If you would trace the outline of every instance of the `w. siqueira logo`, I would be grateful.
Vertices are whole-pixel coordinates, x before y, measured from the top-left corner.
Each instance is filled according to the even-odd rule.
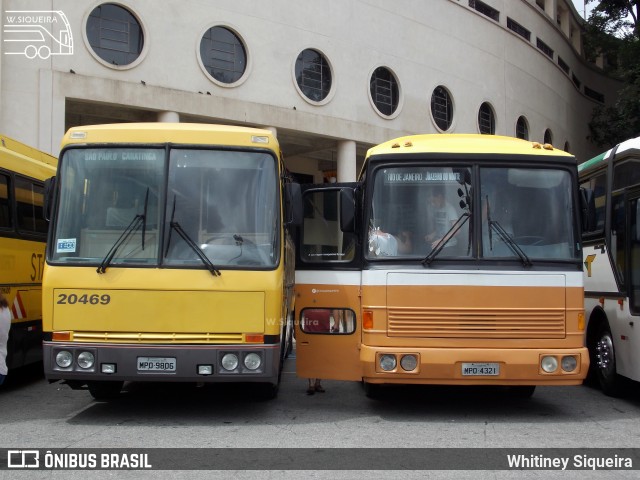
[[[3,39],[4,55],[23,55],[30,59],[38,58],[46,59],[53,55],[73,55],[73,38],[69,22],[65,14],[61,11],[6,11],[3,20]]]

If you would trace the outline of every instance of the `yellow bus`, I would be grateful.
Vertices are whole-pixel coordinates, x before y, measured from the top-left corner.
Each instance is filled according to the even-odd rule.
[[[584,344],[583,280],[580,235],[583,203],[578,195],[576,158],[552,147],[505,136],[440,134],[402,137],[369,149],[357,183],[303,186],[304,217],[299,234],[296,275],[296,308],[297,372],[302,377],[363,381],[367,395],[376,395],[383,384],[505,385],[512,394],[525,397],[532,395],[536,385],[580,385],[588,372],[589,356]]]
[[[63,138],[57,177],[48,206],[51,223],[43,285],[44,351],[45,376],[50,380],[64,380],[73,388],[87,387],[96,400],[116,396],[126,381],[209,382],[257,382],[256,390],[269,397],[276,395],[283,360],[291,347],[293,328],[293,305],[294,255],[287,224],[293,222],[291,200],[300,194],[288,180],[277,140],[268,130],[200,124],[136,123],[74,127]]]
[[[57,160],[52,156],[0,134],[0,289],[9,302],[12,316],[12,321],[7,349],[7,364],[10,369],[42,361],[42,329],[41,286],[44,264],[44,258],[47,224],[43,215],[43,202],[44,180],[55,175]]]

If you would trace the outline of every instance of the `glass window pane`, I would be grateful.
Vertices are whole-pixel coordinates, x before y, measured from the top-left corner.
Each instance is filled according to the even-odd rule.
[[[441,130],[446,131],[449,129],[452,123],[453,111],[453,104],[449,93],[443,86],[438,86],[433,91],[431,99],[431,110],[433,118],[436,124]]]
[[[200,45],[200,54],[202,63],[209,74],[215,79],[223,83],[230,84],[239,80],[245,72],[247,60],[245,47],[239,37],[232,31],[224,27],[217,26],[211,28],[203,35]]]
[[[393,114],[397,110],[399,99],[399,88],[397,80],[391,71],[384,67],[379,67],[374,71],[370,80],[370,93],[374,104],[380,113],[388,116]]]
[[[10,228],[13,226],[12,222],[11,213],[9,191],[9,182],[8,177],[4,175],[0,175],[0,228]]]
[[[330,91],[332,82],[331,70],[327,61],[321,53],[312,49],[306,49],[298,55],[295,66],[295,74],[297,83],[300,89],[307,98],[314,101],[321,101],[326,98]]]
[[[352,334],[355,330],[355,315],[353,311],[344,309],[328,309],[324,308],[310,309],[302,309],[300,322],[301,330],[306,333],[319,334],[329,334],[333,335],[340,334]]]
[[[106,3],[96,7],[91,13],[86,24],[87,37],[94,52],[103,60],[114,65],[127,65],[133,63],[139,56],[144,45],[142,28],[139,22],[130,11],[118,5]]]
[[[478,117],[479,130],[481,134],[495,134],[495,122],[494,113],[492,107],[486,102],[481,105],[479,112]]]
[[[462,166],[455,168],[435,166],[431,167],[396,167],[381,169],[376,172],[371,210],[369,217],[369,234],[366,256],[371,259],[401,256],[415,256],[423,258],[434,250],[441,250],[437,257],[466,257],[471,255],[472,251],[469,234],[469,227],[471,172],[469,168]]]
[[[170,222],[176,223],[203,252],[215,266],[258,267],[274,267],[279,259],[279,232],[278,228],[279,208],[277,165],[274,157],[266,153],[231,151],[187,149],[175,149],[171,151],[168,189],[168,204],[165,235],[168,240],[165,260],[167,264],[203,266],[196,252],[174,228],[170,228]]]
[[[345,233],[340,230],[339,212],[340,190],[325,190],[305,193],[303,198],[304,204],[304,219],[301,257],[307,262],[348,262],[354,259],[355,253],[355,236],[351,233]]]
[[[59,178],[61,195],[52,251],[54,260],[93,263],[100,263],[125,231],[131,228],[129,235],[115,253],[112,264],[156,264],[159,256],[159,242],[158,227],[164,175],[165,150],[158,148],[113,148],[67,149],[60,160],[61,167]]]
[[[44,189],[42,185],[35,184],[31,181],[20,177],[16,177],[15,182],[15,187],[17,222],[18,229],[24,232],[47,234],[47,223],[44,218],[43,213],[43,193]]]
[[[525,140],[529,140],[529,131],[528,124],[525,117],[522,116],[518,118],[518,119],[516,127],[516,137]]]
[[[505,168],[482,168],[480,180],[480,191],[482,206],[482,255],[486,258],[509,257],[519,257],[515,250],[519,249],[532,260],[536,259],[554,259],[573,260],[579,257],[580,253],[576,246],[571,175],[568,171],[543,169]]]

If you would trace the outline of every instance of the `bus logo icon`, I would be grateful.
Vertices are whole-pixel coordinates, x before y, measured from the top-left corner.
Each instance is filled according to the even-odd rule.
[[[40,452],[37,450],[8,450],[7,468],[39,468],[40,464],[39,459]]]
[[[4,53],[8,55],[23,55],[30,59],[39,58],[46,59],[53,55],[73,55],[73,38],[69,22],[65,14],[61,11],[6,11],[4,16],[3,33]]]

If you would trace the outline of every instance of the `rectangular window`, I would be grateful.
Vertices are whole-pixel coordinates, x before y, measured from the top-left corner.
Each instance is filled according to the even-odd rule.
[[[581,81],[577,78],[575,74],[572,74],[572,79],[576,87],[579,89],[581,85]]]
[[[606,173],[604,172],[599,175],[591,178],[585,182],[581,183],[581,188],[585,188],[592,191],[595,210],[595,223],[590,233],[600,232],[600,233],[604,231],[606,206]]]
[[[585,85],[584,90],[585,95],[601,103],[604,103],[605,99],[603,94],[592,89],[586,86]]]
[[[0,228],[12,228],[12,223],[10,203],[9,188],[9,178],[5,175],[0,175]]]
[[[43,212],[44,190],[43,185],[36,184],[26,178],[16,177],[15,184],[16,207],[17,217],[17,225],[19,230],[30,233],[46,234],[47,230],[47,223],[44,218]]]
[[[342,232],[340,228],[340,189],[331,189],[326,190],[312,191],[305,193],[303,198],[305,215],[304,220],[301,258],[308,262],[348,262],[353,260],[355,255],[355,234]]]
[[[567,75],[570,73],[570,69],[568,64],[567,64],[559,55],[557,60],[560,67]]]
[[[554,53],[553,49],[552,49],[544,42],[540,39],[538,37],[537,42],[537,48],[539,49],[546,55],[550,58],[553,59]]]
[[[531,32],[520,24],[512,19],[508,17],[507,20],[507,27],[514,32],[522,37],[528,41],[530,41],[531,36]]]
[[[499,23],[499,18],[500,12],[492,7],[483,2],[479,0],[469,0],[469,6],[477,11],[482,14]]]

